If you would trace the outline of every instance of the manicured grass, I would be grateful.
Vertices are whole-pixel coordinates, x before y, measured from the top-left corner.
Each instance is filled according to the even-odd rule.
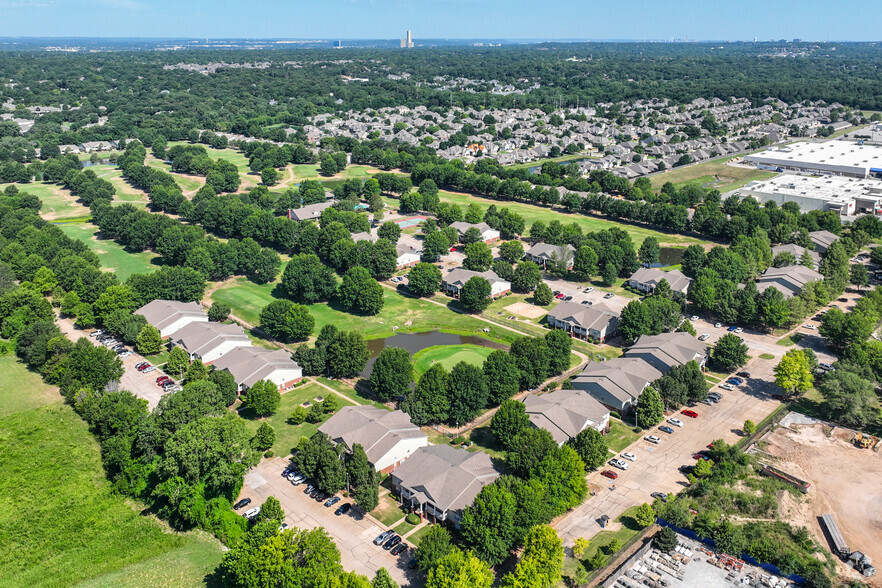
[[[397,534],[403,537],[405,535],[409,532],[413,530],[417,525],[412,524],[407,522],[408,521],[403,521],[393,529]]]
[[[343,179],[343,180],[356,178],[360,179],[370,177],[369,170],[376,169],[370,166],[360,165],[349,165],[345,169],[334,176],[330,177],[321,175],[319,164],[303,164],[290,166],[289,169],[293,169],[294,177],[294,181],[298,182],[305,179],[322,181]]]
[[[456,364],[463,361],[471,365],[482,366],[485,360],[495,349],[473,345],[464,344],[462,345],[453,345],[433,346],[420,351],[412,356],[415,371],[417,375],[421,375],[433,365],[440,364],[449,372]]]
[[[299,442],[301,438],[310,437],[316,433],[320,423],[312,424],[305,421],[299,425],[290,424],[288,420],[296,407],[308,402],[313,403],[317,397],[326,397],[330,392],[312,382],[282,393],[280,406],[273,415],[262,420],[253,416],[248,408],[241,407],[240,413],[250,431],[255,432],[263,422],[268,422],[274,429],[276,436],[276,441],[271,448],[277,457],[289,455]],[[341,399],[341,406],[346,405],[346,401]],[[326,414],[325,420],[331,416]]]
[[[101,463],[100,448],[85,423],[69,406],[60,403],[0,418],[0,498],[0,542],[4,547],[0,552],[0,587],[69,586],[146,561],[187,545],[189,538],[167,532],[156,520],[138,513],[139,507],[112,493]],[[5,382],[11,376],[4,371],[1,377]]]
[[[800,333],[795,333],[785,337],[776,342],[777,344],[783,346],[790,346],[794,345],[800,341],[804,336]]]
[[[428,532],[432,525],[431,524],[427,524],[416,531],[411,535],[407,537],[407,541],[415,546],[418,546],[421,540]]]
[[[428,436],[428,440],[430,445],[444,445],[449,444],[451,438],[441,432],[437,431],[433,428],[428,426],[423,426],[420,430]]]
[[[213,585],[205,578],[214,572],[223,556],[219,543],[204,532],[187,533],[189,541],[183,546],[147,560],[129,566],[78,585],[78,588],[140,588],[147,585],[156,588],[175,588],[191,586]]]
[[[504,207],[522,216],[525,220],[528,227],[536,221],[540,220],[547,223],[554,219],[566,224],[575,223],[581,227],[584,232],[593,232],[616,227],[628,232],[638,247],[647,236],[657,237],[660,243],[701,243],[702,241],[680,235],[664,233],[639,226],[615,222],[610,220],[586,216],[580,213],[571,213],[561,209],[552,209],[519,202],[499,201],[471,195],[441,191],[439,195],[442,201],[454,203],[463,206],[474,203],[486,210],[491,204],[500,207]]]
[[[623,451],[634,442],[642,435],[634,432],[633,427],[626,424],[620,420],[610,416],[610,429],[605,438],[609,449],[617,454]]]
[[[546,162],[554,162],[566,164],[568,161],[587,159],[600,159],[600,157],[596,151],[592,151],[591,153],[585,153],[569,154],[554,158],[546,158],[531,162],[505,166],[512,169],[539,167]]]
[[[46,385],[38,374],[30,371],[13,355],[0,357],[0,412],[0,417],[3,417],[54,403],[61,403],[63,399],[57,388]]]
[[[771,354],[767,353],[764,353],[759,355],[760,360],[761,359],[768,360],[774,360],[775,356]]]
[[[406,513],[403,511],[401,506],[390,494],[386,494],[380,497],[378,505],[370,514],[384,525],[390,527],[404,518]]]
[[[147,202],[146,193],[128,183],[122,176],[122,170],[113,165],[97,165],[89,168],[100,178],[108,181],[113,184],[116,189],[116,193],[114,197],[114,201],[128,202],[134,204],[139,204],[146,205]]]
[[[633,517],[639,506],[635,506],[628,509],[615,519],[615,522],[622,523],[621,529],[615,531],[603,530],[599,532],[591,539],[588,547],[583,554],[583,561],[587,563],[595,553],[611,543],[614,539],[618,539],[623,545],[643,530],[636,522]],[[607,558],[612,557],[603,551]]]
[[[706,375],[705,376],[705,380],[712,384],[717,384],[723,381],[719,378],[714,377]]]
[[[424,332],[438,330],[460,334],[477,335],[490,339],[507,343],[518,337],[517,333],[493,326],[466,315],[462,315],[445,308],[420,299],[410,298],[384,287],[384,307],[378,315],[372,316],[353,315],[339,309],[332,303],[321,303],[308,306],[315,321],[315,336],[325,324],[334,324],[341,328],[357,330],[367,339],[388,337],[398,333]],[[277,284],[257,285],[243,278],[237,278],[216,291],[211,296],[212,300],[224,302],[231,306],[234,315],[253,325],[259,323],[259,312],[274,299],[273,291]],[[490,333],[484,333],[483,329],[489,327]]]
[[[465,436],[472,441],[473,445],[466,450],[470,452],[482,451],[494,458],[503,459],[505,456],[505,451],[491,431],[489,423],[470,431]]]
[[[725,165],[729,161],[741,155],[713,160],[689,166],[677,167],[660,174],[653,175],[651,179],[652,187],[658,191],[665,183],[670,182],[679,187],[691,184],[710,184],[705,187],[723,192],[736,189],[743,186],[752,181],[768,179],[777,175],[777,173],[742,167],[737,167]]]
[[[42,182],[34,182],[26,184],[14,184],[19,190],[37,196],[42,201],[41,215],[45,218],[65,218],[80,217],[89,215],[88,208],[77,202],[73,196],[59,185]],[[11,184],[0,184],[1,191]]]
[[[323,384],[335,390],[349,399],[354,403],[362,405],[369,404],[381,409],[389,410],[388,406],[364,396],[361,392],[341,382],[321,377],[315,378]]]
[[[149,273],[155,271],[158,266],[150,262],[159,256],[151,252],[130,253],[114,241],[109,239],[97,239],[95,235],[98,231],[96,226],[87,222],[80,223],[59,223],[59,228],[69,237],[82,241],[94,252],[98,255],[102,268],[114,272],[122,282],[134,273]]]

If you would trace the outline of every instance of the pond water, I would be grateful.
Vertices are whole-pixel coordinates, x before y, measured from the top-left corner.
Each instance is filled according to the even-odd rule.
[[[110,164],[110,159],[100,159],[94,163],[89,160],[81,161],[82,168],[85,168],[97,165],[106,165]]]
[[[438,331],[429,332],[400,334],[385,338],[371,340],[367,341],[370,357],[365,369],[359,376],[366,379],[370,374],[374,363],[382,350],[386,348],[398,347],[406,350],[412,355],[426,348],[442,345],[459,345],[466,344],[495,349],[508,349],[505,345],[477,336],[448,334]]]
[[[662,267],[672,265],[681,264],[685,249],[672,247],[660,247],[660,263]]]

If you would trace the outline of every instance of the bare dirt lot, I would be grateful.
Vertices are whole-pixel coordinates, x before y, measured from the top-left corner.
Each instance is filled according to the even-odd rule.
[[[546,309],[533,305],[520,302],[508,306],[504,309],[512,313],[527,317],[532,319],[541,317],[548,312]]]
[[[794,429],[781,427],[763,436],[761,449],[778,459],[775,465],[812,483],[812,487],[805,500],[782,506],[782,516],[792,524],[806,526],[823,546],[830,546],[816,518],[825,513],[833,515],[850,549],[864,551],[875,562],[882,562],[882,458],[876,451],[855,448],[851,443],[854,432],[840,428],[834,428],[821,424],[809,425],[794,425]],[[856,579],[861,576],[840,563],[840,572]],[[861,578],[866,582],[871,581],[872,586],[882,586],[878,578]]]

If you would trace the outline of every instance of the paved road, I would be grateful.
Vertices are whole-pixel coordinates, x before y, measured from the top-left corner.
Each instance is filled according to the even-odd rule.
[[[400,586],[423,586],[419,575],[405,567],[412,556],[412,548],[395,557],[371,542],[387,528],[382,527],[371,517],[367,517],[352,509],[347,515],[335,516],[332,508],[326,508],[303,493],[304,485],[294,487],[280,475],[288,463],[288,459],[276,458],[271,460],[265,460],[246,475],[242,492],[239,498],[249,497],[253,500],[249,508],[259,506],[270,496],[275,496],[280,502],[286,514],[285,522],[290,526],[301,528],[324,527],[340,549],[343,568],[366,576],[370,579],[380,567],[385,567]]]
[[[677,469],[682,465],[695,463],[691,456],[714,440],[721,438],[732,444],[739,439],[741,426],[747,418],[758,423],[780,405],[769,397],[777,389],[769,380],[776,361],[754,359],[746,368],[753,376],[748,384],[735,392],[722,392],[724,398],[722,402],[713,406],[699,404],[693,409],[700,414],[696,420],[677,414],[684,425],[672,434],[650,431],[661,438],[660,445],[654,445],[641,438],[627,449],[638,457],[636,462],[629,462],[629,469],[623,472],[607,466],[620,474],[615,482],[603,477],[597,472],[590,474],[587,479],[590,486],[597,488],[597,494],[553,524],[566,545],[571,545],[577,537],[591,538],[601,530],[597,519],[604,514],[614,519],[628,508],[652,501],[650,494],[655,491],[678,493],[684,488],[686,479]]]

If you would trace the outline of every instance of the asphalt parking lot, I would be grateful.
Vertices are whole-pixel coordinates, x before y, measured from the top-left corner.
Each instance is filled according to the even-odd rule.
[[[364,575],[371,579],[380,567],[385,567],[396,582],[403,586],[420,586],[419,574],[406,568],[414,549],[410,548],[395,557],[381,547],[373,545],[373,540],[387,528],[378,525],[372,518],[366,517],[356,508],[341,516],[334,516],[334,510],[349,499],[344,499],[331,509],[303,494],[306,484],[294,486],[280,475],[289,462],[286,458],[276,458],[271,460],[266,460],[246,474],[243,489],[238,499],[247,497],[253,499],[248,508],[258,507],[270,496],[275,496],[280,502],[286,514],[285,521],[290,527],[307,528],[324,527],[335,542],[341,553],[342,564],[345,569]]]
[[[584,503],[553,524],[566,545],[571,545],[577,537],[591,538],[601,530],[599,520],[602,514],[614,519],[627,509],[645,502],[652,503],[651,492],[677,493],[686,486],[686,478],[677,470],[681,465],[694,465],[693,454],[703,449],[714,440],[721,438],[730,443],[736,442],[740,437],[740,430],[745,420],[750,419],[757,424],[781,404],[769,396],[776,391],[771,374],[776,361],[755,359],[745,369],[753,375],[748,382],[732,392],[722,391],[723,401],[713,406],[699,404],[692,408],[700,415],[694,419],[680,414],[672,415],[684,422],[682,428],[674,427],[673,435],[661,432],[655,427],[626,449],[636,455],[637,461],[628,463],[629,468],[626,472],[607,466],[601,469],[611,469],[619,474],[616,480],[610,480],[600,475],[600,471],[588,475],[588,485],[597,489],[596,495],[588,497]],[[649,434],[659,435],[661,442],[657,445],[645,441],[642,437]]]

